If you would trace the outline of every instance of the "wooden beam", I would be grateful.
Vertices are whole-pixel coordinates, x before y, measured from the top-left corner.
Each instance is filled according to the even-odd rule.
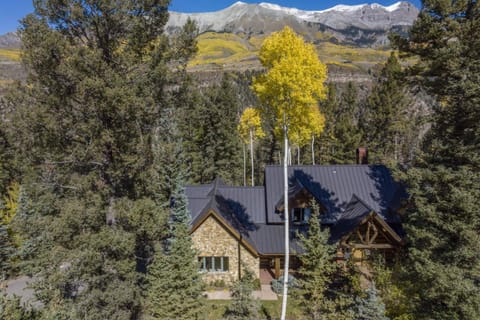
[[[359,238],[362,243],[365,243],[364,237],[362,236],[359,229],[357,229],[356,232]]]
[[[277,280],[280,276],[280,257],[275,257],[274,260],[275,273],[275,277]]]
[[[357,244],[347,243],[346,246],[357,249],[392,249],[397,248],[397,247],[390,244]]]

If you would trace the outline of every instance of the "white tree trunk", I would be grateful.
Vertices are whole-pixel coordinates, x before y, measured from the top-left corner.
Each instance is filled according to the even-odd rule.
[[[299,162],[301,162],[300,158],[301,158],[300,152],[301,152],[300,146],[297,146],[297,163],[298,165],[302,164]]]
[[[253,130],[250,130],[250,145],[251,163],[251,185],[254,186],[254,163],[253,146]]]
[[[246,185],[246,145],[243,143],[242,142],[243,148],[243,183],[245,187]]]
[[[398,137],[396,133],[395,132],[394,139],[394,160],[397,161],[398,161]]]
[[[286,116],[284,113],[284,161],[283,165],[284,177],[284,210],[285,232],[285,254],[284,273],[282,305],[281,316],[281,320],[285,320],[286,314],[288,292],[289,260],[289,216],[288,193],[288,166],[287,164],[289,151],[288,136],[287,125],[286,120]]]
[[[312,157],[312,165],[315,165],[315,159],[314,146],[315,138],[313,134],[312,137],[311,147]]]

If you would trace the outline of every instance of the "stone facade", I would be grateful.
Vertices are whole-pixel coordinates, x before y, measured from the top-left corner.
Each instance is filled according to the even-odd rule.
[[[223,280],[226,284],[230,284],[238,279],[239,275],[239,257],[243,264],[254,273],[255,277],[259,278],[259,258],[255,256],[242,244],[219,222],[215,216],[210,215],[192,234],[193,243],[198,252],[198,256],[229,257],[229,270],[225,272],[205,272],[203,280],[208,284],[218,280]]]

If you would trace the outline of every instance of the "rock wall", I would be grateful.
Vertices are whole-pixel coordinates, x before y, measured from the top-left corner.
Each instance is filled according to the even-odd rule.
[[[204,256],[229,257],[229,270],[225,272],[205,272],[203,276],[205,283],[209,284],[217,280],[223,280],[225,284],[229,284],[237,280],[239,276],[239,262],[252,271],[257,278],[259,278],[259,258],[255,256],[242,245],[214,216],[210,216],[193,232],[192,237],[194,245],[198,252],[198,256]]]

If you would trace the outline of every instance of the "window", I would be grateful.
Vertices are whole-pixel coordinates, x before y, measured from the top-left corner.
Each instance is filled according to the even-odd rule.
[[[292,217],[291,219],[293,223],[303,223],[308,222],[311,212],[311,209],[309,208],[293,208],[292,211]]]
[[[199,270],[203,272],[224,272],[229,271],[229,258],[227,257],[215,257],[209,256],[211,257],[198,257],[199,265]]]

